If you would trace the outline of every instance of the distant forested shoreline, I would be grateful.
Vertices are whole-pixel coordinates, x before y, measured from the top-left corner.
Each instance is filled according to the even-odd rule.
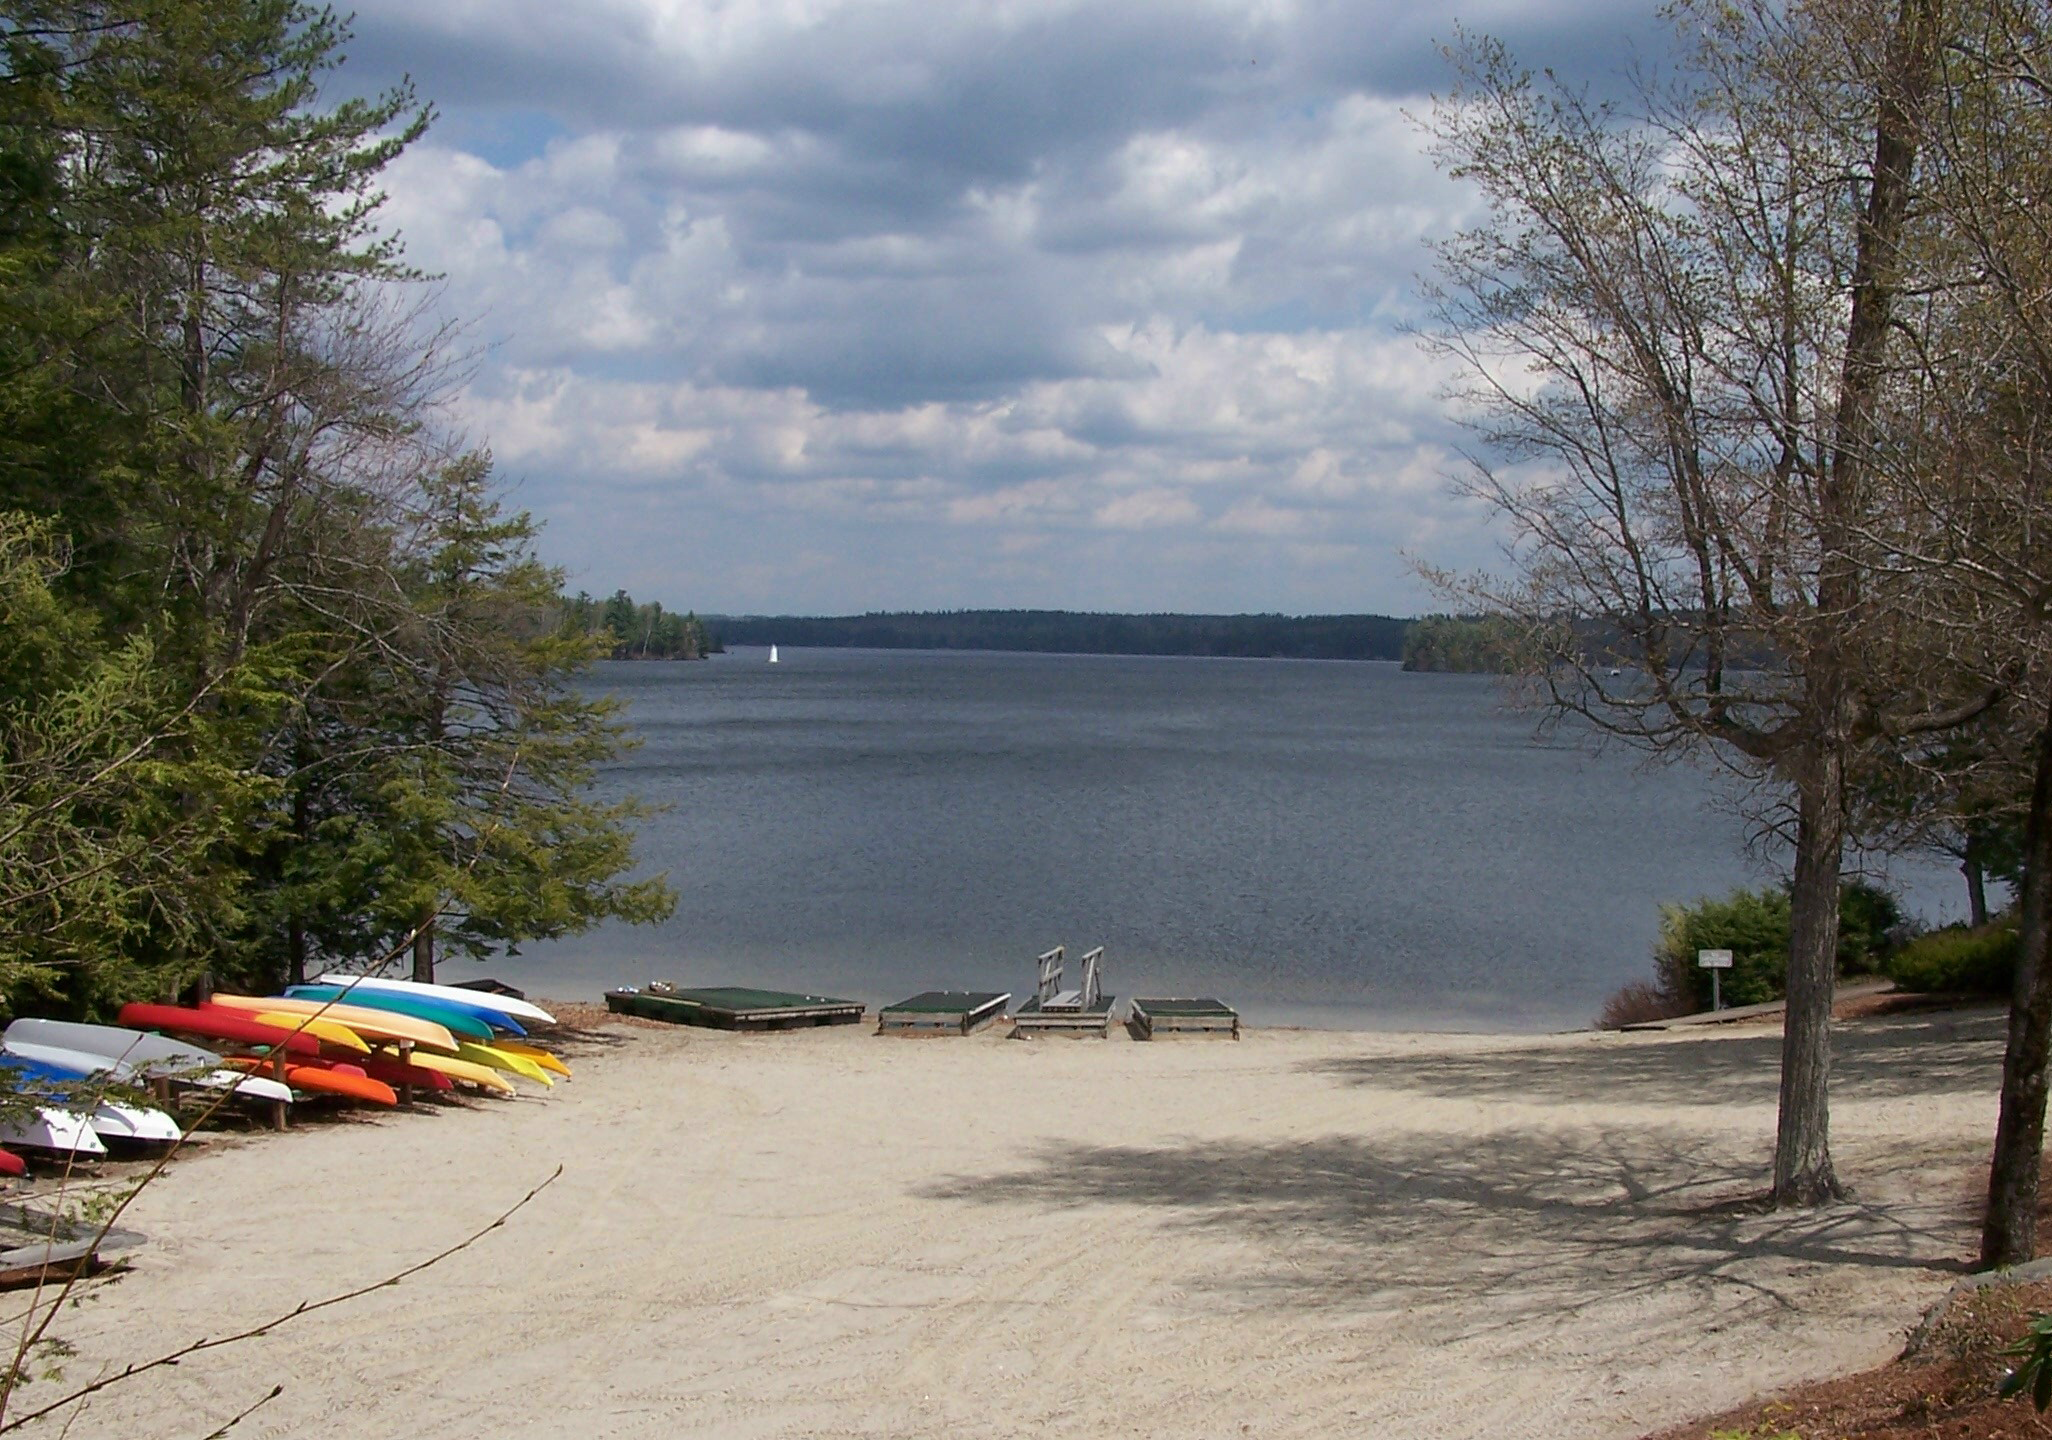
[[[781,616],[708,616],[705,624],[715,644],[904,649],[986,650],[1020,652],[1400,661],[1409,620],[1379,615],[1288,616],[1284,615],[1117,614],[1029,610],[967,610],[943,612],[895,612],[833,617]]]
[[[623,588],[602,602],[583,592],[562,601],[562,625],[572,633],[585,636],[603,635],[609,643],[607,658],[618,660],[697,660],[719,651],[720,645],[694,613],[667,612],[659,601],[637,603]]]

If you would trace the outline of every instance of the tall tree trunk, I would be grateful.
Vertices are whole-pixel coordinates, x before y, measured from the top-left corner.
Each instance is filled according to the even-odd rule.
[[[288,984],[297,985],[306,983],[307,975],[308,941],[303,917],[295,915],[288,922]]]
[[[2052,712],[2038,738],[2033,789],[2026,829],[2019,948],[2004,1063],[2001,1103],[1992,1162],[1980,1257],[1983,1267],[2014,1265],[2032,1259],[2046,1116],[2048,1055],[2052,1055],[2052,967],[2047,963],[2049,909],[2052,905]]]
[[[435,983],[434,922],[432,918],[422,924],[414,939],[412,957],[412,977],[417,983]]]
[[[1801,663],[1815,737],[1792,765],[1799,807],[1773,1200],[1776,1205],[1819,1205],[1844,1194],[1830,1162],[1828,1129],[1831,1009],[1835,981],[1840,871],[1846,826],[1845,773],[1854,744],[1851,685],[1858,661],[1845,644],[1850,621],[1863,605],[1855,541],[1869,504],[1869,478],[1892,314],[1902,274],[1901,243],[1909,211],[1926,106],[1937,77],[1942,0],[1898,0],[1888,50],[1876,79],[1874,148],[1869,188],[1857,233],[1846,333],[1829,461],[1817,487],[1817,528],[1821,550],[1816,605],[1818,620]]]
[[[1791,905],[1791,932],[1772,1199],[1777,1206],[1807,1206],[1825,1203],[1842,1195],[1829,1152],[1829,1087],[1831,1063],[1831,1028],[1839,921],[1839,887],[1846,822],[1843,749],[1829,741],[1819,746],[1797,778],[1799,816]]]
[[[1985,926],[1989,919],[1986,896],[1986,872],[1982,857],[1984,843],[1979,835],[1970,831],[1967,835],[1960,869],[1966,880],[1970,905],[1970,922],[1975,927]]]

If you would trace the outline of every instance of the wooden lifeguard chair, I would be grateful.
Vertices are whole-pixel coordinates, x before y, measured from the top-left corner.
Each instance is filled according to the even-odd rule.
[[[1102,1036],[1109,1033],[1115,998],[1102,993],[1102,961],[1105,947],[1100,946],[1086,953],[1081,960],[1081,984],[1075,988],[1063,989],[1065,946],[1058,946],[1038,957],[1038,980],[1035,997],[1014,1016],[1014,1034],[1020,1036],[1043,1032],[1093,1033]]]

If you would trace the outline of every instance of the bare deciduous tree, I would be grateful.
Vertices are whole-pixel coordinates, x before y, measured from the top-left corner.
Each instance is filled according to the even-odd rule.
[[[1902,646],[1890,568],[1875,563],[1868,537],[1882,401],[1906,366],[1898,320],[1920,281],[1909,264],[1919,152],[1941,66],[1939,0],[1902,0],[1883,11],[1840,1],[1679,5],[1674,17],[1690,53],[1673,75],[1638,79],[1625,101],[1601,102],[1518,69],[1500,44],[1466,36],[1450,50],[1459,84],[1434,107],[1431,128],[1442,166],[1480,191],[1487,218],[1440,246],[1434,341],[1467,378],[1456,395],[1484,444],[1466,484],[1512,527],[1510,576],[1435,577],[1466,605],[1510,616],[1522,634],[1522,666],[1547,709],[1662,754],[1705,753],[1788,796],[1794,816],[1791,939],[1773,1200],[1814,1205],[1842,1193],[1829,1152],[1830,1017],[1851,773],[1870,748],[1957,725],[1989,704],[1987,687],[1951,693]]]
[[[1960,0],[1942,58],[1945,72],[1928,132],[1919,264],[1928,278],[1914,320],[1916,372],[1898,391],[1881,468],[1890,496],[1865,538],[1912,596],[1930,668],[2004,680],[2019,697],[1976,741],[1981,753],[2031,779],[2024,829],[2019,954],[1981,1250],[1982,1263],[2001,1266],[2033,1258],[2052,1040],[2052,735],[2052,550],[2045,541],[2052,518],[2052,218],[2044,208],[2052,189],[2052,9],[2041,0]]]

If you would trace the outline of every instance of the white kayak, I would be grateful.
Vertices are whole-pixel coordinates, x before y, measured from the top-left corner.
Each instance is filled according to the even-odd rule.
[[[326,986],[352,986],[358,989],[414,996],[460,1005],[494,1010],[518,1020],[533,1020],[546,1025],[556,1024],[555,1017],[540,1006],[491,992],[444,985],[329,972],[314,983]]]
[[[15,1120],[0,1122],[0,1144],[58,1151],[68,1151],[90,1156],[104,1156],[107,1149],[86,1118],[72,1112],[51,1107],[41,1107]]]
[[[87,1122],[102,1139],[172,1143],[182,1138],[182,1131],[172,1116],[154,1107],[106,1099],[103,1090],[97,1099],[91,1092],[102,1081],[133,1086],[137,1078],[132,1067],[79,1051],[12,1040],[0,1044],[0,1054],[77,1076],[80,1082],[77,1091],[59,1091],[81,1104],[90,1099],[96,1104]]]
[[[9,1024],[0,1048],[24,1058],[85,1074],[104,1069],[126,1083],[143,1084],[152,1078],[167,1077],[180,1084],[215,1090],[229,1089],[242,1099],[291,1103],[292,1090],[280,1081],[221,1067],[220,1056],[187,1043],[125,1028],[22,1018]]]
[[[182,1138],[182,1130],[171,1116],[158,1109],[102,1100],[89,1118],[90,1127],[100,1138],[153,1143],[174,1143]]]
[[[151,1077],[175,1075],[178,1071],[202,1071],[221,1068],[220,1055],[187,1042],[124,1027],[40,1019],[22,1018],[8,1024],[4,1039],[9,1046],[19,1043],[64,1048],[124,1063]]]
[[[268,1102],[291,1103],[294,1094],[289,1086],[277,1080],[229,1069],[220,1069],[176,1082],[213,1090],[230,1090],[239,1098]]]

